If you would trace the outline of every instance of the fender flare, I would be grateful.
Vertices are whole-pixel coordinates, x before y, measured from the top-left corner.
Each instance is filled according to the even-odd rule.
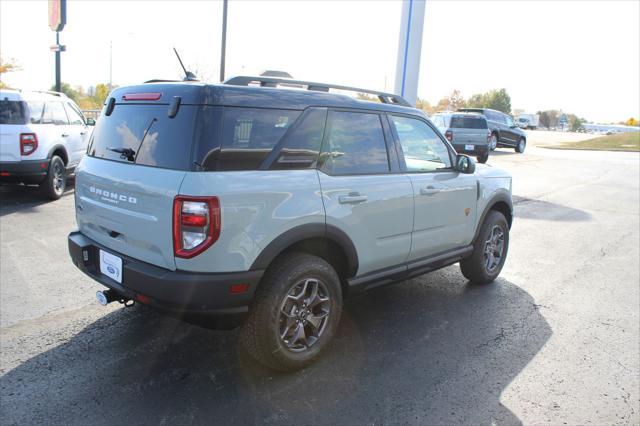
[[[347,265],[347,277],[355,276],[358,269],[358,256],[354,245],[350,238],[340,229],[332,225],[321,223],[309,223],[311,224],[300,225],[288,230],[271,241],[260,253],[251,266],[250,270],[266,269],[276,257],[289,247],[304,240],[312,238],[324,238],[331,241],[339,246],[345,253]]]
[[[66,158],[63,158],[63,160],[66,160],[66,164],[70,163],[69,162],[69,156],[67,151],[64,145],[57,143],[49,149],[47,156],[47,159],[51,159],[54,152],[59,149],[63,151]]]
[[[504,202],[509,208],[511,216],[511,219],[507,218],[508,223],[510,228],[512,223],[513,217],[513,204],[511,196],[508,192],[503,190],[504,191],[500,191],[492,196],[487,203],[480,217],[480,219],[477,223],[474,235],[473,241],[475,241],[478,236],[479,232],[488,212],[492,210],[495,205],[500,202]]]

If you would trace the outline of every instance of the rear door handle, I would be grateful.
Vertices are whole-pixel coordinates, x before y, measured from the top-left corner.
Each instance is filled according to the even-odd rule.
[[[361,194],[357,192],[352,192],[347,195],[345,195],[339,196],[339,203],[342,204],[356,204],[361,203],[367,201],[367,196]]]
[[[423,195],[432,195],[437,193],[441,191],[442,188],[437,188],[433,186],[430,185],[425,188],[421,188],[420,190],[420,194]]]
[[[70,135],[67,133],[63,133],[62,132],[61,137],[67,137]]]

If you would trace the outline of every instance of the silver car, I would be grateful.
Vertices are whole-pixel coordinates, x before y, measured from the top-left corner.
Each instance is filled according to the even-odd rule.
[[[463,275],[472,282],[489,283],[497,278],[506,260],[513,215],[510,174],[499,169],[476,164],[469,156],[458,154],[425,115],[397,95],[369,91],[383,102],[370,102],[328,92],[336,86],[264,76],[234,78],[222,84],[180,83],[155,83],[119,88],[110,94],[94,132],[87,153],[77,169],[75,207],[78,230],[68,235],[70,257],[79,269],[109,289],[97,293],[99,302],[141,303],[182,315],[205,314],[240,327],[241,346],[256,360],[277,370],[295,370],[315,361],[337,330],[344,299],[378,286],[398,282],[459,262]],[[276,88],[279,83],[302,85],[306,90]]]
[[[445,112],[433,114],[430,118],[446,138],[453,146],[457,152],[476,156],[479,163],[486,163],[489,158],[491,134],[486,119],[483,115],[475,113]]]

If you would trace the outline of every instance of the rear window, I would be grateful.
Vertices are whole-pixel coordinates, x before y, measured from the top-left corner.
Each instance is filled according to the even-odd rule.
[[[234,107],[226,107],[222,110],[218,107],[204,107],[201,122],[202,130],[198,132],[200,136],[195,150],[194,158],[203,171],[226,171],[257,170],[300,115],[301,111],[288,110]]]
[[[480,117],[456,116],[452,116],[449,127],[454,128],[479,129],[487,129],[487,123],[485,118]]]
[[[131,159],[135,158],[135,164],[172,169],[185,170],[191,170],[191,150],[194,136],[195,122],[199,107],[187,105],[181,106],[175,118],[168,118],[168,105],[124,105],[118,104],[110,116],[102,115],[95,127],[88,155],[115,161],[128,162],[132,163]]]
[[[22,125],[27,123],[28,117],[28,111],[26,103],[23,101],[18,101],[0,100],[0,124],[7,125]]]

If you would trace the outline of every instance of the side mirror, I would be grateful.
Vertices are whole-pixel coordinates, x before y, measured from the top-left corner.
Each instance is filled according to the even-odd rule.
[[[91,118],[87,118],[86,121],[87,126],[95,126],[96,122],[95,119]]]
[[[475,161],[468,156],[463,154],[459,154],[456,158],[456,170],[461,173],[468,174],[473,174],[476,168]]]

